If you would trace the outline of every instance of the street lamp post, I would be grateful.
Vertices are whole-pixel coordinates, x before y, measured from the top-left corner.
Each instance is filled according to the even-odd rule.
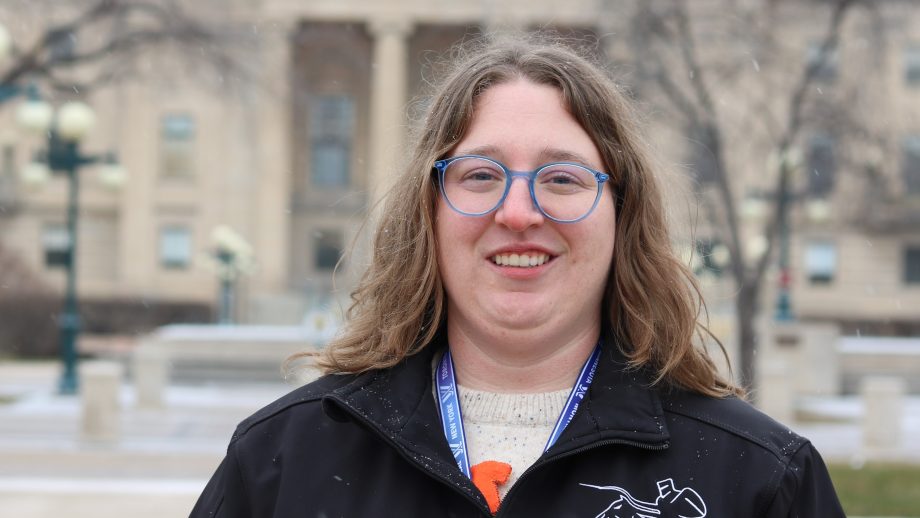
[[[781,189],[776,195],[778,207],[777,237],[778,243],[777,265],[778,271],[776,300],[774,306],[774,322],[792,322],[795,318],[792,309],[791,286],[792,278],[790,264],[790,230],[788,220],[788,207],[794,196]],[[754,235],[748,241],[744,251],[748,260],[756,262],[767,252],[769,246],[767,236],[761,235]],[[745,200],[742,208],[744,217],[753,221],[761,218],[766,210],[765,203],[762,199],[753,198]]]
[[[213,255],[216,262],[217,271],[220,284],[220,299],[218,317],[218,323],[226,325],[234,324],[235,286],[241,274],[249,273],[253,266],[253,251],[251,245],[239,234],[227,225],[220,225],[213,230],[211,237],[214,248]]]
[[[101,180],[109,187],[119,186],[124,180],[124,171],[117,165],[114,154],[93,156],[80,154],[79,143],[95,123],[95,115],[88,106],[80,102],[70,102],[62,105],[56,116],[52,107],[42,100],[35,85],[24,86],[16,83],[0,84],[0,104],[19,96],[25,96],[29,98],[17,109],[17,119],[20,125],[31,132],[47,136],[47,149],[38,155],[36,160],[23,171],[23,179],[29,184],[40,184],[48,180],[48,170],[62,172],[67,176],[69,188],[66,214],[68,242],[65,266],[66,274],[65,294],[59,322],[60,334],[60,352],[63,364],[63,370],[58,389],[63,394],[73,394],[77,392],[78,382],[76,370],[77,356],[76,343],[80,329],[80,322],[76,289],[76,276],[77,226],[79,214],[79,171],[81,167],[104,162],[109,166],[100,175]],[[13,52],[12,40],[7,29],[0,23],[0,63],[6,61]]]
[[[233,289],[236,278],[232,272],[234,260],[234,255],[231,251],[224,249],[218,249],[215,253],[215,257],[219,262],[223,272],[220,276],[220,298],[218,319],[218,323],[228,325],[234,323],[234,296]]]
[[[46,157],[48,166],[52,171],[63,171],[69,181],[66,224],[68,239],[68,249],[65,262],[66,280],[64,303],[59,322],[61,355],[64,367],[58,390],[63,394],[72,394],[77,392],[78,381],[76,371],[77,356],[76,343],[81,327],[76,291],[76,275],[77,231],[79,203],[79,167],[97,162],[98,158],[81,155],[76,141],[63,141],[55,131],[51,131],[49,135],[48,148]]]
[[[776,304],[774,318],[778,322],[791,322],[795,318],[792,311],[791,294],[790,249],[790,236],[788,207],[790,202],[790,197],[788,189],[781,189],[778,193],[778,230],[779,248],[778,263],[779,273]],[[792,167],[788,160],[783,159],[781,165],[782,169]],[[788,170],[781,173],[787,174]]]
[[[809,199],[809,190],[794,190],[790,188],[791,179],[803,164],[797,148],[791,148],[777,157],[779,170],[783,180],[781,186],[774,195],[776,200],[778,253],[777,259],[778,273],[777,291],[773,318],[777,322],[792,322],[796,319],[792,299],[792,284],[791,249],[792,229],[790,223],[790,212],[792,205],[805,199],[806,214],[809,222],[819,224],[826,223],[831,216],[831,207],[827,200],[819,197]],[[752,219],[762,217],[766,209],[762,200],[750,199],[745,201],[743,208],[745,217]],[[768,247],[764,244],[751,252],[755,257],[759,257]],[[761,237],[764,242],[767,238]]]
[[[79,102],[71,102],[63,105],[51,123],[45,115],[51,109],[24,106],[20,111],[20,123],[32,130],[45,132],[47,136],[47,149],[37,155],[36,162],[50,170],[64,173],[68,182],[68,194],[66,214],[67,246],[65,265],[66,279],[63,306],[59,320],[60,338],[60,352],[63,368],[58,391],[63,394],[75,394],[78,388],[76,344],[81,327],[78,304],[76,281],[77,277],[76,260],[78,237],[80,169],[85,166],[102,163],[108,164],[109,168],[101,178],[111,186],[123,182],[123,173],[117,167],[113,154],[101,155],[83,155],[79,149],[79,142],[94,125],[94,114],[88,106]],[[30,111],[42,116],[33,120],[29,118]],[[29,103],[41,103],[37,99]]]

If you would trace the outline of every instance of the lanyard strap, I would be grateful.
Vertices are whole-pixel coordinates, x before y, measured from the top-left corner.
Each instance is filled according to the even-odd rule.
[[[443,431],[460,470],[469,478],[471,474],[467,447],[460,406],[452,357],[449,348],[439,363],[437,371],[437,383],[440,409]],[[592,381],[598,364],[601,350],[600,343],[598,343],[582,368],[575,384],[544,448],[544,453],[552,446],[572,420]]]

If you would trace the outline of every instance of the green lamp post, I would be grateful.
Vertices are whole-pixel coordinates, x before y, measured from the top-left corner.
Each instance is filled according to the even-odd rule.
[[[60,352],[63,363],[63,370],[58,389],[63,394],[75,394],[78,387],[76,367],[77,359],[76,343],[80,329],[80,325],[76,289],[76,276],[77,226],[79,215],[79,172],[82,167],[103,162],[106,166],[100,172],[100,180],[109,187],[119,187],[124,180],[124,172],[117,164],[113,154],[95,156],[83,155],[79,150],[79,142],[94,125],[95,115],[86,104],[79,102],[69,102],[61,106],[56,115],[53,108],[42,100],[35,85],[24,86],[18,83],[0,84],[0,104],[23,95],[28,99],[18,107],[16,114],[17,121],[25,130],[47,137],[47,150],[38,154],[37,159],[23,169],[22,176],[24,182],[35,187],[48,181],[50,171],[57,171],[66,175],[69,185],[67,216],[68,247],[65,266],[66,274],[65,296],[62,311],[59,318],[60,336]],[[4,63],[13,52],[13,43],[9,31],[0,23],[0,64]]]
[[[235,298],[236,284],[241,275],[251,273],[253,266],[253,248],[243,237],[230,227],[226,225],[219,225],[212,231],[211,238],[213,246],[213,256],[220,285],[220,295],[218,319],[218,324],[229,325],[235,323]]]
[[[67,251],[65,264],[66,280],[63,306],[58,322],[60,330],[60,351],[63,367],[58,390],[62,394],[75,394],[78,388],[77,365],[77,340],[81,327],[77,296],[77,277],[76,260],[78,236],[80,171],[85,166],[96,164],[106,164],[105,168],[100,172],[100,179],[110,187],[116,187],[124,181],[124,173],[117,164],[113,154],[97,155],[84,155],[79,148],[79,142],[87,134],[94,124],[95,116],[90,107],[81,102],[69,102],[62,105],[54,117],[52,108],[39,99],[32,98],[21,106],[18,115],[19,123],[27,129],[47,135],[47,148],[37,154],[36,159],[24,172],[24,179],[31,184],[43,183],[48,177],[47,171],[62,173],[67,179],[69,188],[66,213]]]

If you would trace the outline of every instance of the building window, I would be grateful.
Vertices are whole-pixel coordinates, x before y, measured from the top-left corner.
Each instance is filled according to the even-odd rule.
[[[15,184],[16,180],[15,171],[15,146],[8,144],[3,144],[0,153],[0,214],[4,209],[5,203],[10,202],[15,203]]]
[[[808,179],[807,188],[809,196],[822,198],[829,196],[833,189],[836,170],[835,143],[832,137],[825,135],[815,135],[810,140],[808,146],[807,164],[808,168]]]
[[[4,144],[2,147],[2,157],[0,157],[0,177],[7,179],[13,178],[15,175],[16,164],[15,153],[16,150],[14,146],[10,144]]]
[[[343,249],[343,237],[341,231],[328,229],[317,231],[314,235],[314,262],[316,270],[327,271],[333,270],[341,257]]]
[[[902,174],[905,186],[905,190],[908,194],[915,195],[920,194],[920,135],[910,135],[904,139],[902,146]]]
[[[325,95],[316,97],[311,104],[310,123],[311,184],[323,188],[338,187],[347,187],[350,182],[351,155],[354,125],[354,103],[351,97],[340,95]]]
[[[161,141],[160,172],[163,177],[172,178],[187,178],[192,176],[194,172],[194,148],[196,128],[194,118],[189,114],[174,113],[164,115],[161,119],[160,137]]]
[[[42,243],[44,254],[44,260],[46,268],[67,268],[71,246],[71,239],[66,225],[58,223],[45,224],[42,234]]]
[[[920,246],[910,246],[905,248],[904,259],[904,280],[905,284],[920,284]]]
[[[834,279],[837,268],[837,249],[834,243],[823,241],[814,241],[806,244],[805,253],[805,269],[808,280],[812,285],[821,284],[830,284]]]
[[[906,84],[915,87],[920,87],[920,43],[908,44],[904,51],[904,66],[905,80]]]
[[[161,266],[165,269],[185,269],[189,267],[191,260],[192,253],[191,232],[187,227],[179,226],[167,226],[160,229],[159,244],[159,254]]]
[[[728,249],[718,241],[709,239],[700,239],[696,241],[696,250],[699,260],[698,266],[693,273],[698,275],[704,272],[718,277],[722,276],[730,261]]]
[[[836,48],[831,50],[826,54],[822,52],[822,44],[814,42],[808,45],[806,56],[808,67],[816,67],[814,78],[819,81],[827,83],[834,82],[838,76],[839,58]]]
[[[48,36],[48,41],[50,44],[50,62],[68,61],[73,59],[76,49],[77,40],[76,33],[72,30],[66,28],[64,29],[55,29],[51,31]]]
[[[716,158],[710,148],[705,145],[702,139],[692,139],[689,144],[688,161],[694,177],[700,185],[711,184],[717,180],[717,171],[718,171]]]

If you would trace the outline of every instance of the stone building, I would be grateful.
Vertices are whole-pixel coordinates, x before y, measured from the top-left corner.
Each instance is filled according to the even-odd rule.
[[[96,110],[99,124],[82,149],[117,151],[130,179],[118,192],[93,182],[90,168],[84,174],[79,231],[78,290],[85,301],[112,299],[216,304],[218,289],[216,273],[204,264],[213,247],[209,235],[216,226],[228,225],[245,237],[255,250],[256,268],[239,282],[241,321],[271,323],[297,322],[311,305],[328,302],[337,258],[355,242],[358,252],[337,270],[333,298],[345,301],[361,270],[361,221],[404,157],[412,125],[424,108],[424,88],[439,71],[434,63],[457,42],[485,31],[549,29],[597,43],[597,51],[614,62],[630,59],[629,26],[636,2],[624,0],[475,0],[314,0],[222,1],[218,20],[249,36],[241,55],[258,80],[252,83],[213,73],[171,67],[165,56],[150,56],[148,67],[165,67],[142,80],[123,82],[94,92],[87,100]],[[819,89],[861,102],[862,114],[873,117],[873,149],[852,145],[852,137],[838,138],[832,128],[809,127],[800,141],[803,167],[815,173],[800,180],[801,202],[794,207],[792,242],[793,296],[799,317],[843,322],[863,332],[916,333],[920,328],[920,103],[920,10],[905,1],[889,0],[877,5],[845,26],[839,50],[823,72]],[[63,285],[60,257],[69,239],[63,226],[66,186],[63,177],[35,190],[16,177],[40,142],[17,131],[8,102],[0,112],[0,233],[3,249],[52,287]],[[791,70],[812,59],[828,13],[826,6],[792,0],[777,3],[782,23],[772,28]],[[667,165],[704,183],[705,157],[641,91],[634,65],[623,64],[622,77],[649,109],[650,131]],[[701,51],[718,55],[743,35],[705,33],[707,22],[724,2],[708,1],[693,3],[702,28]],[[756,183],[765,166],[746,162],[750,149],[739,147],[730,154],[735,171],[752,181],[739,183],[738,199],[769,200]],[[0,21],[25,38],[31,25],[14,23],[22,13],[1,12]],[[731,108],[747,89],[721,89],[719,102]],[[728,118],[751,123],[751,114],[726,110]],[[847,64],[875,62],[870,72]],[[882,41],[863,35],[873,30],[884,31]],[[751,202],[748,217],[761,217]],[[718,297],[732,289],[711,289]],[[196,9],[217,9],[206,2]]]

